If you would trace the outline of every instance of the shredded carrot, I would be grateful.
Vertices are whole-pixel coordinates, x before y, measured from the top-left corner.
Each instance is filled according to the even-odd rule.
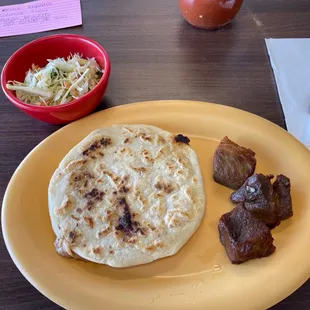
[[[64,85],[67,90],[71,85],[70,82],[66,81],[64,81]]]
[[[40,67],[38,65],[32,64],[32,70],[34,71],[39,69]]]
[[[72,96],[78,96],[78,93],[76,89],[74,88],[73,88],[70,93],[71,93]]]

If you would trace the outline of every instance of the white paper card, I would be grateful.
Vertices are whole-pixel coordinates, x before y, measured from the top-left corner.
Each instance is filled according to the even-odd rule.
[[[277,86],[280,99],[283,109],[286,121],[288,131],[304,144],[310,149],[310,39],[266,39],[266,43]]]
[[[25,3],[13,5],[0,6],[0,37],[18,35],[41,32],[56,29],[65,28],[80,25],[82,24],[82,18],[80,0],[38,0]]]

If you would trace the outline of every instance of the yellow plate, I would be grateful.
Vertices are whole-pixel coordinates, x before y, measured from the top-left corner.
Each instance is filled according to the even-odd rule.
[[[99,112],[62,128],[38,145],[25,159],[17,169],[8,186],[3,203],[2,218],[4,238],[12,259],[25,277],[42,293],[61,306],[72,309],[142,309],[266,309],[286,297],[306,281],[310,274],[310,192],[309,188],[310,166],[310,154],[308,150],[284,130],[261,118],[239,110],[219,105],[187,101],[161,101],[128,105]],[[62,258],[56,254],[53,246],[54,238],[48,214],[47,191],[49,180],[64,155],[77,143],[96,128],[113,125],[117,123],[141,123],[154,125],[175,133],[183,133],[191,137],[191,144],[198,155],[204,178],[207,203],[205,216],[198,231],[180,251],[177,255],[146,265],[124,269],[114,269],[107,266]],[[218,220],[222,214],[232,210],[229,200],[230,190],[212,181],[212,157],[220,139],[226,135],[236,142],[255,150],[258,163],[256,171],[268,174],[284,174],[291,177],[294,217],[282,223],[273,233],[277,250],[269,258],[253,260],[239,266],[231,265],[219,240],[217,229]]]

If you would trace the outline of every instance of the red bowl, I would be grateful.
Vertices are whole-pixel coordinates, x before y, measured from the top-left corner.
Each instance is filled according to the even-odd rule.
[[[110,73],[110,61],[107,52],[96,42],[88,38],[82,36],[70,34],[59,34],[41,38],[33,41],[25,45],[14,53],[8,60],[3,68],[1,76],[1,85],[4,92],[7,97],[14,105],[27,114],[39,120],[52,124],[65,124],[80,118],[90,113],[99,105],[107,87]],[[37,106],[27,104],[21,101],[15,96],[15,92],[7,89],[6,85],[10,80],[24,81],[25,75],[33,63],[42,67],[47,64],[47,59],[54,59],[60,57],[67,57],[71,53],[78,53],[89,58],[94,57],[101,68],[105,70],[98,84],[89,92],[82,97],[66,104],[51,107]]]

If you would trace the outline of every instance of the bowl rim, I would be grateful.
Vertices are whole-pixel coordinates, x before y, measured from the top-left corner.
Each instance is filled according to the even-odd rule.
[[[52,112],[62,110],[79,103],[84,100],[91,97],[94,92],[103,85],[107,83],[109,78],[111,67],[110,60],[108,54],[104,48],[97,42],[87,37],[79,35],[73,34],[56,34],[42,37],[29,42],[24,45],[15,51],[8,59],[3,67],[1,75],[1,86],[4,93],[9,100],[18,107],[25,110],[40,112]],[[19,99],[14,95],[6,88],[7,78],[7,69],[11,62],[15,60],[23,50],[27,49],[30,45],[35,44],[42,41],[45,41],[59,37],[68,38],[72,38],[77,40],[81,40],[87,43],[95,46],[102,54],[104,61],[104,71],[102,76],[97,85],[90,91],[81,97],[70,102],[65,104],[54,106],[37,106],[25,103]]]

